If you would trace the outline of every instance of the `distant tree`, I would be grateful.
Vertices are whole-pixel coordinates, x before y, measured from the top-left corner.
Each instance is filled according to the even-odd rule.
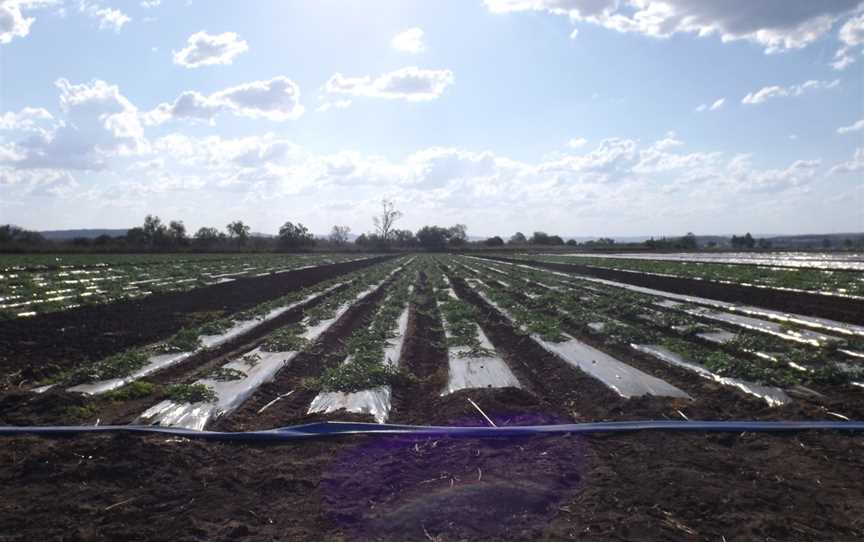
[[[188,245],[188,239],[185,224],[181,221],[170,221],[167,232],[168,237],[173,245],[178,246],[183,246]]]
[[[142,227],[135,227],[128,230],[126,236],[126,243],[131,246],[139,247],[144,246],[148,243],[148,239],[146,233]]]
[[[10,224],[0,226],[0,244],[9,244],[14,243],[22,245],[34,245],[39,244],[45,241],[44,237],[37,232],[27,230]]]
[[[243,223],[242,221],[236,221],[228,224],[226,227],[230,238],[237,241],[240,246],[245,246],[249,236],[251,228]]]
[[[358,236],[355,240],[355,244],[359,246],[364,246],[364,247],[369,245],[369,241],[368,236],[364,233]]]
[[[551,240],[549,235],[545,232],[539,231],[535,231],[532,236],[528,242],[533,245],[547,245],[551,244]]]
[[[487,246],[493,247],[504,246],[504,240],[499,236],[494,236],[486,239],[483,243]]]
[[[508,242],[510,244],[526,244],[527,240],[526,236],[521,232],[517,232],[512,236],[511,236]]]
[[[831,239],[826,237],[827,238],[823,238],[821,245],[823,249],[824,248],[827,249],[832,247],[832,243]]]
[[[757,244],[758,248],[763,249],[768,249],[772,248],[773,244],[769,239],[761,238],[757,240]]]
[[[144,223],[142,227],[145,243],[152,247],[162,247],[167,244],[168,239],[167,228],[158,216],[152,215],[147,215],[145,218]]]
[[[381,200],[382,210],[380,215],[373,217],[373,222],[377,233],[385,243],[390,241],[392,232],[394,228],[395,222],[399,220],[402,216],[401,212],[395,209],[393,201],[385,198]]]
[[[87,247],[91,245],[91,240],[86,237],[74,237],[71,242],[72,245],[78,247]]]
[[[848,238],[846,238],[843,243],[844,247],[848,249],[853,247],[853,243],[852,239]]]
[[[113,239],[110,235],[104,234],[97,236],[93,241],[93,245],[103,247],[110,244]]]
[[[564,241],[560,236],[556,235],[551,235],[553,236],[549,236],[549,244],[552,245],[563,245]]]
[[[218,243],[224,236],[217,228],[209,227],[201,227],[194,235],[195,244],[205,248],[210,248]]]
[[[692,232],[688,232],[686,235],[681,238],[679,242],[682,249],[689,250],[696,250],[698,247],[697,238]]]
[[[578,246],[578,242],[574,239],[568,239],[565,244],[569,246]]]
[[[409,230],[402,230],[394,229],[391,234],[392,239],[395,244],[402,247],[413,247],[417,246],[417,240],[413,232]]]
[[[421,247],[427,250],[441,250],[445,249],[449,240],[450,233],[448,229],[437,226],[425,226],[416,232],[416,237],[418,242]]]
[[[733,235],[731,239],[731,245],[733,248],[744,249],[752,249],[755,245],[755,240],[749,232],[744,235],[745,236],[740,237]]]
[[[335,245],[340,246],[345,245],[348,241],[349,235],[351,230],[349,226],[344,226],[334,225],[329,236],[329,240]]]
[[[599,245],[610,246],[615,244],[615,240],[611,238],[608,238],[602,237],[598,239],[597,239],[595,243],[595,244]]]
[[[305,226],[300,223],[294,224],[289,221],[284,224],[279,230],[279,245],[284,248],[291,249],[313,246],[316,243],[314,237]]]
[[[462,246],[466,244],[468,239],[467,232],[467,227],[463,224],[456,224],[448,229],[448,241],[450,245],[455,246]]]

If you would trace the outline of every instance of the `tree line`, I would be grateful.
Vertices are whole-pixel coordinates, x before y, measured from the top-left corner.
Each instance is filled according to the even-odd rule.
[[[156,215],[147,215],[142,225],[129,229],[124,236],[103,235],[93,238],[76,238],[61,241],[45,239],[41,234],[8,224],[0,227],[0,252],[64,251],[123,252],[144,251],[148,252],[197,251],[203,252],[224,251],[281,251],[340,250],[383,251],[392,249],[437,251],[505,247],[517,248],[568,246],[591,250],[598,249],[696,250],[700,248],[694,233],[680,237],[652,239],[639,243],[617,244],[613,238],[601,238],[580,243],[573,239],[565,240],[560,236],[536,230],[530,237],[518,231],[506,240],[498,235],[475,241],[469,239],[467,227],[462,223],[450,226],[426,225],[415,231],[397,228],[397,223],[403,216],[391,200],[383,199],[379,213],[372,218],[373,229],[352,239],[350,226],[335,225],[326,237],[316,238],[303,223],[287,221],[279,229],[277,235],[253,234],[250,226],[239,220],[228,223],[223,230],[216,227],[202,227],[190,235],[183,221],[173,220],[166,222]],[[734,249],[772,249],[770,240],[754,238],[749,232],[742,236],[733,235],[727,244]],[[718,248],[717,241],[709,241],[706,248]],[[843,248],[853,248],[848,239]],[[830,244],[823,242],[821,247],[829,248]]]

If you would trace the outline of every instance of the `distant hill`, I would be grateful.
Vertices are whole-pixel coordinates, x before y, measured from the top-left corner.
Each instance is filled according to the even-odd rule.
[[[67,240],[77,238],[85,238],[92,239],[103,235],[107,235],[112,237],[125,236],[129,229],[75,229],[71,230],[54,230],[37,232],[47,239],[52,240]]]

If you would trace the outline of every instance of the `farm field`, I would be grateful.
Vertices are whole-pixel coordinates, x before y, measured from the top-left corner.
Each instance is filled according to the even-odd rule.
[[[776,281],[755,282],[753,276],[717,271],[683,293],[660,282],[649,286],[581,272],[573,257],[400,254],[361,258],[268,256],[261,260],[110,263],[110,267],[182,269],[198,278],[220,266],[256,267],[234,280],[75,307],[0,322],[0,425],[156,425],[197,430],[248,431],[329,421],[464,426],[509,426],[629,420],[864,420],[864,326],[856,317],[864,312],[864,300],[830,295],[822,305]],[[165,436],[98,435],[67,438],[5,437],[0,452],[0,540],[89,539],[564,540],[856,540],[864,535],[864,487],[860,482],[864,441],[853,433],[808,431],[782,434],[642,431],[628,434],[560,435],[494,439],[398,436],[355,436],[277,445],[215,443]],[[729,301],[741,283],[759,284],[765,296]],[[620,260],[634,263],[692,268],[691,263]],[[759,272],[770,273],[810,273],[773,267]],[[575,260],[580,266],[599,267],[604,262]],[[695,275],[662,271],[683,281]],[[101,269],[79,260],[75,269]],[[654,274],[656,267],[626,269]]]
[[[807,257],[786,258],[778,255],[735,255],[727,258],[717,255],[649,255],[636,254],[632,255],[543,255],[539,257],[526,255],[522,258],[552,262],[578,264],[589,266],[710,281],[716,281],[764,287],[809,291],[832,295],[864,297],[864,262],[861,255],[834,260],[825,258]]]
[[[177,292],[232,281],[240,277],[252,277],[285,272],[295,269],[358,259],[358,256],[334,254],[323,255],[229,254],[158,254],[74,255],[0,255],[0,319],[32,316],[36,314],[63,310],[89,304],[99,304],[124,299],[140,298],[156,292]]]
[[[708,253],[704,252],[660,253],[573,253],[545,254],[578,258],[648,260],[661,261],[759,265],[778,267],[811,268],[827,270],[842,269],[864,271],[864,254],[860,253],[816,252],[724,252]]]

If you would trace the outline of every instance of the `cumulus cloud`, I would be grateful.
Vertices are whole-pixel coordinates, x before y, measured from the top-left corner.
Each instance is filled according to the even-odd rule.
[[[425,51],[424,38],[424,32],[421,28],[415,27],[398,34],[391,40],[391,45],[395,50],[408,53],[417,54]]]
[[[554,14],[568,16],[573,23],[590,23],[620,32],[633,32],[657,38],[666,38],[678,33],[689,33],[701,36],[717,35],[724,41],[747,40],[765,47],[765,52],[772,53],[806,47],[827,33],[835,22],[849,13],[860,4],[860,0],[728,0],[721,1],[706,0],[484,0],[489,11],[498,13],[532,11],[546,11]]]
[[[844,126],[837,129],[837,134],[845,134],[864,130],[864,117],[862,119],[848,126]]]
[[[42,130],[43,124],[52,122],[54,119],[50,112],[42,108],[34,108],[26,107],[18,112],[7,112],[0,115],[0,130],[37,131]]]
[[[208,34],[205,30],[191,35],[187,41],[187,45],[184,49],[174,52],[173,57],[174,63],[189,68],[197,68],[202,66],[225,65],[230,65],[236,57],[249,50],[247,42],[243,40],[234,32],[227,32],[216,35]]]
[[[855,62],[855,50],[862,44],[864,44],[864,12],[856,17],[850,18],[840,29],[838,33],[838,38],[843,45],[835,53],[834,60],[831,65],[835,69],[839,71],[845,70],[849,66]]]
[[[568,141],[567,146],[571,148],[576,149],[580,148],[587,144],[587,138],[573,138]]]
[[[851,160],[836,165],[829,170],[829,175],[852,173],[864,170],[864,147],[858,147],[856,150]]]
[[[129,16],[117,9],[106,7],[89,0],[79,0],[79,11],[92,18],[98,21],[100,30],[105,29],[113,30],[118,33],[125,24],[133,20]]]
[[[5,44],[10,42],[14,37],[24,37],[28,35],[31,26],[34,21],[32,17],[25,18],[22,13],[20,1],[15,0],[2,0],[0,3],[0,44]]]
[[[802,84],[787,86],[772,86],[764,87],[755,92],[748,93],[742,100],[742,104],[754,105],[763,103],[771,99],[782,97],[797,97],[809,92],[836,88],[841,84],[839,80],[828,81],[810,80]]]
[[[108,157],[140,154],[149,151],[149,144],[145,137],[137,108],[120,92],[118,87],[99,80],[81,84],[73,84],[61,77],[55,83],[60,92],[60,107],[65,116],[54,130],[42,130],[14,144],[20,156],[12,162],[17,169],[98,170],[104,168]],[[37,117],[44,119],[45,113],[35,110]]]
[[[415,67],[408,67],[384,74],[374,79],[370,76],[354,77],[346,77],[340,73],[336,73],[326,82],[325,89],[327,93],[363,97],[373,97],[391,99],[399,99],[414,102],[434,100],[440,97],[447,88],[454,83],[454,74],[449,70],[436,70],[422,69]]]
[[[172,120],[204,121],[213,124],[219,113],[228,112],[238,116],[253,118],[260,118],[280,122],[298,118],[303,114],[305,109],[300,103],[300,91],[298,86],[284,75],[265,81],[256,81],[229,88],[206,96],[195,91],[185,91],[172,103],[163,103],[143,115],[145,123],[149,125],[157,125]]]

